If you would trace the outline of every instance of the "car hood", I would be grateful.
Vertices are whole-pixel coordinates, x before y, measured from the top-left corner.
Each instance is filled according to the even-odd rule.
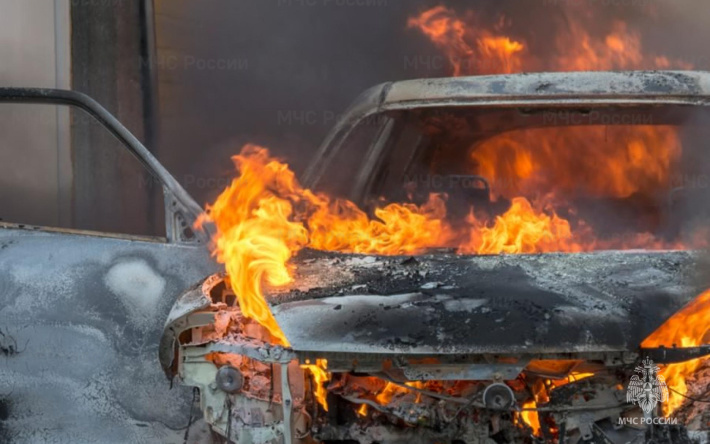
[[[338,353],[470,354],[489,353],[503,354],[601,352],[637,350],[642,341],[673,314],[710,286],[708,275],[697,270],[707,269],[707,261],[702,253],[689,251],[617,251],[565,254],[470,256],[443,253],[417,256],[366,256],[319,252],[304,250],[294,260],[295,279],[290,286],[267,289],[267,297],[277,320],[295,352]]]

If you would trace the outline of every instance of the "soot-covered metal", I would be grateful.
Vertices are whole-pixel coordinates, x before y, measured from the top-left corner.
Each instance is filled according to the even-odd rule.
[[[359,256],[306,251],[295,259],[297,273],[292,287],[271,290],[268,294],[276,318],[296,351],[376,353],[494,353],[499,354],[631,351],[671,315],[709,286],[708,280],[695,275],[700,254],[691,252],[596,252],[592,253],[496,256],[462,256],[450,254],[434,254],[411,257]]]

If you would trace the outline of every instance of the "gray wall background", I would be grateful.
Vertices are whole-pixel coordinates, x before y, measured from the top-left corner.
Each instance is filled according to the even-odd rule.
[[[145,235],[161,235],[164,231],[159,187],[155,186],[142,166],[102,127],[82,111],[62,106],[14,104],[0,104],[0,220],[11,223]],[[147,97],[152,97],[147,71],[146,54],[145,0],[0,0],[0,86],[73,89],[90,95],[115,115],[140,139],[149,144]]]
[[[0,220],[54,226],[65,225],[70,217],[72,179],[71,156],[69,147],[68,114],[52,106],[34,107],[2,104],[0,108]],[[69,88],[71,84],[69,63],[70,39],[69,18],[70,0],[0,0],[0,86],[34,86],[52,88]]]

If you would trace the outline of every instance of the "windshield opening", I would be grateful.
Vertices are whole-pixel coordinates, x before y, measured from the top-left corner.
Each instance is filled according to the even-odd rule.
[[[393,203],[418,205],[444,218],[446,234],[441,246],[454,248],[463,253],[497,254],[502,253],[572,252],[615,249],[685,249],[706,247],[710,199],[706,190],[710,184],[705,149],[707,112],[693,107],[647,106],[594,109],[567,109],[551,111],[516,109],[493,110],[438,108],[393,113],[389,116],[396,122],[377,161],[363,159],[363,163],[377,167],[359,175],[350,197],[370,209]]]

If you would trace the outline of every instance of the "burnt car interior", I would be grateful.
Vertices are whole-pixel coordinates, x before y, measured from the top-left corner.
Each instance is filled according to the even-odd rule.
[[[323,174],[316,184],[372,208],[385,202],[425,203],[431,193],[447,193],[447,209],[452,220],[460,220],[471,208],[496,216],[506,211],[516,190],[529,197],[554,191],[568,202],[556,209],[566,217],[575,215],[589,223],[601,239],[636,232],[654,233],[668,241],[684,239],[693,228],[707,224],[706,194],[701,185],[710,167],[704,155],[708,112],[704,107],[667,104],[650,106],[601,106],[583,109],[575,107],[545,108],[428,108],[393,112],[360,122],[333,161],[342,163],[322,167]],[[619,160],[604,154],[645,132],[654,133],[658,127],[665,134],[675,133],[682,148],[669,162],[671,180],[654,184],[653,174],[639,178],[648,184],[625,196],[602,194],[598,182],[618,180],[609,174],[610,163]],[[556,149],[559,165],[536,174],[551,176],[536,186],[527,188],[514,163],[522,160],[516,150],[523,146],[535,157],[535,150],[550,152],[542,157],[554,158]],[[496,148],[505,153],[500,155],[501,170],[496,177],[488,177],[475,155],[476,150],[489,151]],[[564,190],[550,185],[561,177],[573,183],[564,183]],[[347,164],[360,166],[345,174],[339,165]],[[367,152],[355,147],[363,142],[372,148]],[[644,162],[643,153],[639,153],[638,162]],[[655,165],[648,163],[646,168],[653,169]],[[330,175],[325,170],[339,172]]]

